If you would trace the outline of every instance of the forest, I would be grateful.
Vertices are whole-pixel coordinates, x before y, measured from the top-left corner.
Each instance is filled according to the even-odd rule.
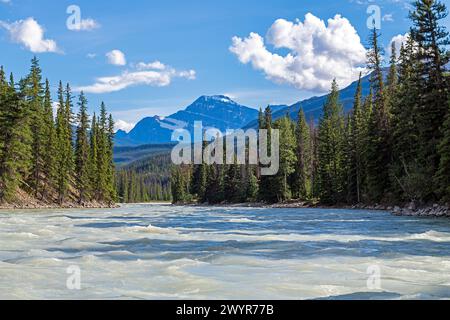
[[[50,84],[48,80],[43,81],[42,73],[38,59],[34,56],[28,76],[16,81],[12,73],[8,77],[2,66],[0,70],[0,206],[10,205],[27,206],[33,204],[40,206],[102,206],[111,205],[116,201],[115,178],[115,169],[113,158],[114,123],[111,115],[107,114],[105,104],[101,104],[99,117],[94,114],[91,119],[87,112],[88,102],[82,91],[75,102],[79,113],[73,114],[74,100],[69,83],[65,86],[59,81],[56,104],[52,101]]]
[[[174,203],[219,203],[260,202],[273,203],[293,200],[314,202],[326,205],[353,204],[399,204],[407,202],[414,202],[423,204],[439,202],[448,204],[450,200],[450,110],[448,65],[450,58],[447,48],[450,43],[449,34],[442,23],[448,13],[445,4],[439,1],[418,0],[414,4],[414,9],[408,14],[412,24],[407,41],[399,48],[392,44],[392,52],[388,66],[384,66],[384,52],[380,44],[380,31],[374,28],[369,39],[367,67],[371,75],[371,90],[369,96],[363,97],[360,83],[356,92],[352,111],[345,115],[339,99],[339,89],[337,83],[333,81],[328,99],[323,108],[323,114],[318,123],[307,120],[301,110],[296,123],[289,116],[273,121],[270,107],[260,111],[259,129],[280,130],[280,170],[276,176],[260,176],[260,167],[247,165],[184,165],[171,168],[171,190]]]

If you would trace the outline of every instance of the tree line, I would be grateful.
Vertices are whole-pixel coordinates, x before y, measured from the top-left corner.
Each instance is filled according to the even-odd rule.
[[[171,201],[171,193],[169,177],[170,175],[170,155],[164,154],[152,156],[147,159],[136,161],[129,165],[118,168],[116,177],[117,185],[117,192],[120,202],[125,203],[143,203],[153,201]]]
[[[298,121],[293,121],[288,115],[273,121],[270,107],[260,111],[259,128],[268,130],[269,137],[272,129],[280,130],[280,170],[276,176],[260,176],[258,167],[247,165],[186,165],[174,167],[171,174],[172,196],[175,203],[198,201],[202,203],[261,201],[272,203],[291,200],[314,201],[329,205],[338,204],[378,203],[395,204],[410,201],[425,203],[437,201],[450,202],[450,78],[445,66],[449,63],[450,55],[446,48],[450,44],[449,35],[441,21],[448,16],[444,2],[429,0],[417,0],[409,17],[412,23],[407,41],[398,49],[393,42],[389,68],[383,66],[383,51],[380,45],[380,34],[375,28],[371,32],[367,57],[367,67],[370,71],[370,95],[363,97],[360,76],[352,110],[346,114],[340,101],[338,84],[333,80],[331,91],[323,108],[322,116],[317,124],[306,119],[303,110],[299,112]]]
[[[91,120],[87,112],[87,100],[82,91],[77,100],[78,114],[73,114],[74,100],[70,86],[59,83],[56,104],[52,101],[50,84],[48,80],[43,81],[42,74],[38,59],[33,57],[29,74],[16,82],[11,72],[8,82],[4,67],[0,67],[0,203],[16,203],[23,193],[43,203],[63,205],[67,203],[77,203],[81,205],[89,202],[110,203],[116,201],[115,180],[115,170],[113,160],[114,123],[111,115],[107,114],[105,104],[101,104],[99,117],[94,114]],[[54,104],[57,109],[55,116],[53,109]]]

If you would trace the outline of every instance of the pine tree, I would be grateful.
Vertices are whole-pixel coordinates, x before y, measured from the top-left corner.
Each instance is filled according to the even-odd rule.
[[[297,162],[297,158],[295,153],[296,149],[295,129],[288,113],[286,116],[279,119],[274,123],[274,127],[280,131],[280,142],[279,146],[280,160],[280,165],[278,173],[271,179],[272,181],[273,199],[279,202],[291,199],[291,187],[289,183],[291,175],[295,172],[295,165]]]
[[[27,100],[30,110],[30,124],[32,136],[32,163],[30,181],[35,196],[37,196],[43,187],[42,183],[44,163],[44,140],[45,138],[43,134],[44,122],[43,96],[44,92],[42,81],[41,69],[38,60],[35,56],[32,60],[31,69],[27,79]]]
[[[0,101],[0,203],[13,200],[17,189],[21,186],[24,177],[27,177],[31,163],[30,152],[31,154],[31,134],[29,124],[29,111],[27,103],[25,102],[26,92],[26,85],[23,81],[19,92],[16,91],[13,75],[11,73],[9,85],[2,78]]]
[[[116,201],[117,197],[115,185],[116,184],[115,179],[115,173],[116,169],[115,168],[113,152],[114,148],[114,139],[115,135],[114,128],[114,121],[112,115],[110,114],[108,119],[107,138],[107,161],[108,165],[107,176],[107,180],[108,200],[113,202]]]
[[[409,14],[413,24],[411,36],[418,46],[416,58],[421,63],[417,79],[422,92],[417,96],[418,106],[416,112],[418,131],[418,151],[419,169],[423,176],[433,176],[437,170],[440,162],[438,150],[438,146],[442,138],[442,124],[448,112],[447,108],[448,88],[444,74],[445,66],[449,61],[450,56],[446,53],[446,48],[450,43],[449,34],[443,25],[443,21],[448,15],[444,2],[435,0],[416,0],[414,4],[414,10]],[[424,191],[423,200],[433,200],[433,184],[423,185]]]
[[[97,144],[98,130],[97,117],[94,112],[92,119],[91,129],[89,142],[90,142],[89,162],[90,190],[91,195],[95,200],[99,200],[99,196],[98,192],[99,188],[98,173],[98,142]],[[127,183],[127,192],[124,192],[125,196],[125,202],[129,202],[130,196],[129,188],[129,184]],[[127,178],[127,182],[130,180]]]
[[[296,152],[297,164],[295,168],[295,176],[293,186],[294,196],[303,200],[309,199],[312,195],[312,183],[311,179],[312,175],[312,168],[311,168],[313,152],[311,149],[312,146],[311,141],[311,131],[306,119],[303,109],[300,109],[295,134],[296,132]]]
[[[442,133],[443,137],[439,145],[440,164],[435,179],[437,187],[437,193],[440,199],[444,202],[450,203],[450,98],[448,102],[449,109],[448,110],[447,116],[442,129]]]
[[[76,132],[75,155],[75,173],[76,185],[78,192],[78,202],[81,204],[89,198],[89,193],[88,195],[89,187],[89,144],[88,140],[89,120],[87,113],[87,100],[82,91],[79,96],[79,100],[78,104],[79,108],[77,119],[78,124]]]
[[[385,194],[389,189],[389,176],[387,168],[391,160],[390,129],[390,111],[386,102],[386,96],[385,87],[382,69],[382,50],[379,45],[378,39],[379,35],[374,27],[370,40],[371,47],[368,53],[368,68],[372,70],[371,79],[371,86],[373,90],[373,104],[374,108],[369,121],[368,130],[367,165],[367,187],[369,201],[378,202],[382,200]]]
[[[336,204],[343,200],[344,182],[343,184],[344,176],[344,146],[343,148],[344,130],[343,107],[339,100],[339,90],[335,79],[332,85],[332,89],[324,106],[323,115],[320,121],[318,137],[318,157],[319,159],[318,170],[320,189],[320,198],[323,203],[330,204]]]
[[[109,193],[107,177],[108,177],[108,169],[110,165],[109,161],[108,152],[108,140],[107,131],[108,129],[106,107],[103,101],[100,107],[100,116],[98,120],[97,139],[98,152],[97,153],[97,174],[98,188],[99,200],[103,201],[108,198]]]
[[[68,113],[68,109],[70,108],[71,101],[65,101],[64,94],[66,94],[66,99],[70,98],[70,92],[64,90],[61,82],[60,81],[58,92],[58,108],[56,120],[56,148],[57,152],[56,159],[56,171],[57,183],[58,201],[61,205],[65,201],[68,191],[72,174],[72,150],[71,131]]]
[[[56,139],[56,132],[55,128],[53,111],[51,95],[50,90],[50,85],[48,79],[46,79],[45,86],[43,108],[43,124],[42,128],[43,138],[43,160],[44,164],[43,170],[45,181],[42,192],[42,198],[44,199],[48,197],[48,190],[54,188],[56,184],[56,157],[57,151],[55,147]]]
[[[362,199],[362,195],[364,171],[364,159],[365,137],[365,129],[364,112],[362,102],[362,84],[361,73],[360,75],[356,92],[355,95],[353,109],[347,125],[347,138],[348,148],[347,155],[348,161],[347,172],[347,199],[350,203],[355,202],[360,203]]]

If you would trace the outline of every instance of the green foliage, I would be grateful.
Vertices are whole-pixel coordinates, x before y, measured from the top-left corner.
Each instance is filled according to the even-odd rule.
[[[115,200],[114,164],[112,159],[113,141],[113,121],[111,117],[107,118],[106,109],[102,108],[102,128],[96,123],[91,131],[91,141],[88,140],[89,120],[86,97],[81,93],[79,98],[76,137],[73,132],[74,122],[72,110],[72,96],[70,86],[63,87],[60,81],[58,91],[58,111],[54,120],[52,101],[49,81],[42,82],[42,72],[37,58],[33,58],[29,75],[20,81],[17,87],[11,74],[9,84],[6,80],[4,69],[0,68],[0,203],[18,201],[17,195],[22,191],[45,203],[56,203],[63,204],[77,200],[81,203],[93,200],[90,193],[101,185],[106,191],[94,200],[102,202],[110,202]],[[98,181],[99,177],[97,172],[92,171],[91,162],[93,153],[98,160],[99,154],[106,165],[102,178],[106,183],[102,186]],[[100,135],[102,140],[102,149],[99,150],[98,145],[95,141]]]
[[[320,121],[318,137],[318,147],[319,167],[318,169],[320,189],[320,197],[321,201],[327,204],[335,204],[343,201],[344,181],[344,123],[343,108],[339,101],[339,93],[336,81],[333,81],[331,92],[325,105],[324,104],[323,116]]]

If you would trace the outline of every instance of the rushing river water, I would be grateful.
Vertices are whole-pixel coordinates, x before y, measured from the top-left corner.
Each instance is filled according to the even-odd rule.
[[[235,299],[310,299],[314,298],[359,299],[421,299],[450,298],[450,221],[446,219],[430,219],[392,216],[388,213],[358,210],[220,208],[178,207],[155,205],[131,205],[116,209],[74,210],[0,211],[0,298],[7,299]],[[80,290],[76,289],[79,278]]]

